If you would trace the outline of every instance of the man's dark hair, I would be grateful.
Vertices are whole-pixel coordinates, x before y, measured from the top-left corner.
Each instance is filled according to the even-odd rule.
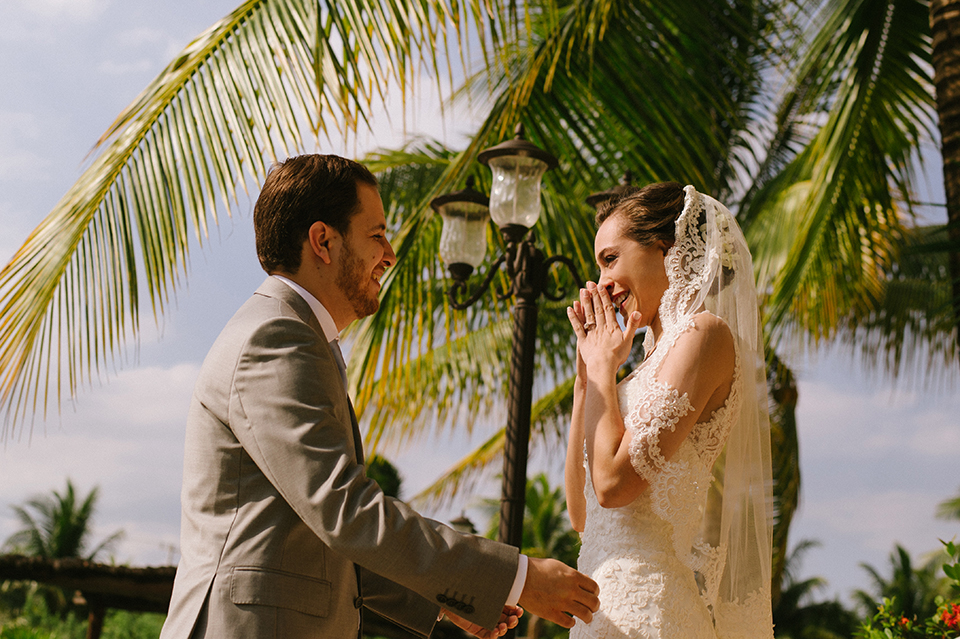
[[[257,254],[262,267],[268,273],[279,271],[291,273],[299,270],[303,243],[307,239],[309,229],[315,222],[323,221],[345,236],[353,216],[359,209],[358,183],[364,183],[377,188],[377,181],[374,175],[360,163],[334,155],[320,155],[314,154],[292,157],[275,165],[267,176],[254,210],[254,220]]]

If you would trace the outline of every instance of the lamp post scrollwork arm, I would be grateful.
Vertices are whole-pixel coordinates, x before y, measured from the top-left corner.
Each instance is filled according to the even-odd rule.
[[[464,310],[475,304],[490,287],[492,281],[507,259],[507,255],[502,255],[490,267],[482,282],[475,292],[471,294],[465,299],[460,299],[468,293],[467,279],[472,271],[472,267],[468,272],[465,268],[459,273],[454,274],[455,267],[463,265],[451,265],[450,269],[454,280],[446,292],[451,307],[457,310]]]

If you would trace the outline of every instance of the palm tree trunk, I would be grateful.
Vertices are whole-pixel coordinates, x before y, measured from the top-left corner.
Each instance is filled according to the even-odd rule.
[[[960,340],[960,247],[960,214],[960,0],[930,0],[930,21],[932,37],[932,57],[943,161],[943,169],[948,221],[948,233],[952,246],[949,256],[950,273],[952,280],[954,322],[957,327],[957,339]]]
[[[790,525],[798,507],[801,483],[796,412],[798,401],[798,389],[792,371],[772,352],[768,359],[768,387],[771,400],[770,420],[775,509],[775,518],[773,535],[772,600],[775,609],[779,602],[784,570],[788,554],[788,536]]]

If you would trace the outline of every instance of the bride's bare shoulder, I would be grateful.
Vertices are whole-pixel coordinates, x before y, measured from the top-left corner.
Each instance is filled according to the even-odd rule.
[[[733,346],[733,336],[730,328],[726,322],[718,316],[708,311],[704,311],[693,316],[693,330],[687,331],[688,335],[692,333],[695,339],[704,340],[713,344],[718,347]]]
[[[692,317],[692,324],[677,337],[672,354],[679,359],[686,362],[690,366],[699,366],[706,362],[717,364],[721,370],[728,368],[732,369],[735,357],[734,339],[730,328],[723,319],[709,312],[702,312]]]

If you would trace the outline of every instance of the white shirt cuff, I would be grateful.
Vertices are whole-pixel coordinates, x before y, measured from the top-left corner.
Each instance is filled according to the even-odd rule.
[[[528,557],[520,553],[518,564],[516,577],[505,604],[507,606],[516,606],[522,593],[525,583],[528,566]]]

